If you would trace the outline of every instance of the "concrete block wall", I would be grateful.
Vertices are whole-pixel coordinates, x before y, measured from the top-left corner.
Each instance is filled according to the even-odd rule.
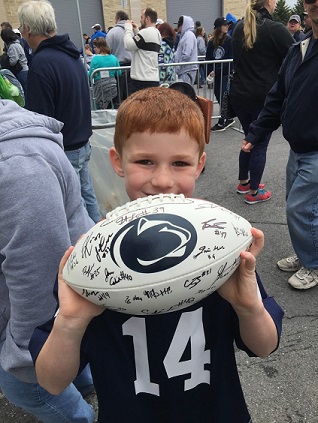
[[[131,18],[139,25],[141,10],[147,7],[153,7],[157,12],[159,17],[164,20],[166,19],[166,0],[147,1],[141,0],[126,0],[126,7],[122,8],[122,2],[117,0],[102,0],[102,2],[104,17],[105,27],[113,26],[115,14],[117,10],[125,10]]]
[[[224,15],[225,17],[227,13],[231,13],[232,14],[238,19],[242,18],[245,14],[246,2],[246,0],[225,0],[223,8],[224,8]]]
[[[147,7],[153,7],[158,13],[158,17],[164,20],[166,19],[166,0],[153,0],[149,1],[141,0],[126,0],[126,5],[124,9],[129,15],[131,19],[135,20],[139,25],[141,10]],[[24,0],[0,0],[0,21],[9,21],[14,27],[18,27],[19,23],[17,17],[17,9]],[[114,26],[114,18],[116,11],[122,9],[122,0],[102,0],[102,4],[104,16],[105,27]],[[233,14],[236,18],[240,18],[244,15],[245,11],[246,0],[224,0],[223,4],[224,16],[229,12]]]
[[[17,16],[17,11],[20,5],[23,1],[24,0],[0,0],[0,10],[1,22],[6,21],[10,22],[13,27],[14,28],[20,27],[19,26],[19,22]],[[2,14],[2,9],[4,9],[4,14]]]

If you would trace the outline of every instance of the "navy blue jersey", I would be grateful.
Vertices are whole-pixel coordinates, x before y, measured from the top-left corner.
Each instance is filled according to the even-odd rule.
[[[99,423],[125,421],[143,423],[161,422],[170,423],[202,422],[225,423],[248,423],[250,419],[239,380],[234,351],[234,340],[239,348],[245,350],[249,355],[253,355],[246,347],[240,338],[237,316],[229,303],[223,299],[215,292],[204,300],[186,309],[166,314],[147,316],[134,316],[106,310],[103,314],[93,319],[87,329],[82,342],[81,353],[81,368],[90,363],[99,405]],[[280,336],[283,312],[274,300],[268,297],[259,281],[265,307],[271,314]],[[36,331],[30,345],[31,352],[35,358],[47,336],[47,327]]]

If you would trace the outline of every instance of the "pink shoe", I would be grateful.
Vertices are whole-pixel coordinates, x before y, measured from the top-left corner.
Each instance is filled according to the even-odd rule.
[[[246,185],[238,184],[236,192],[239,194],[248,194],[250,190],[250,183],[249,183]],[[265,185],[263,184],[259,184],[259,189],[264,189],[265,187]]]
[[[270,192],[265,190],[266,189],[258,189],[257,193],[256,195],[248,194],[246,196],[244,201],[248,204],[254,204],[262,202],[267,201],[271,198],[271,194]]]

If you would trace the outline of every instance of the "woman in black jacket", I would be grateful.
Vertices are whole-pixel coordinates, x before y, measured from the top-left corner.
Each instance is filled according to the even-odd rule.
[[[206,56],[206,60],[218,60],[222,61],[226,59],[232,59],[232,47],[231,38],[228,34],[229,22],[223,17],[215,19],[214,26],[214,30],[207,46]],[[219,104],[221,105],[222,98],[228,84],[229,75],[232,67],[232,63],[218,63],[214,64],[209,64],[207,68],[207,72],[210,76],[214,76],[214,94]],[[212,131],[223,131],[234,123],[233,119],[226,120],[221,116],[216,124],[212,127]]]
[[[238,23],[232,36],[234,68],[235,72],[231,87],[230,97],[231,105],[239,119],[246,136],[250,123],[255,120],[262,109],[266,95],[276,80],[279,69],[288,50],[294,41],[288,30],[282,23],[273,21],[271,15],[274,11],[276,4],[276,0],[248,0],[244,21]],[[264,190],[264,185],[260,185],[261,180],[265,166],[267,148],[270,138],[270,134],[249,153],[241,151],[239,158],[239,184],[237,188],[237,193],[246,194],[245,203],[253,204],[269,200],[271,196],[271,192]]]

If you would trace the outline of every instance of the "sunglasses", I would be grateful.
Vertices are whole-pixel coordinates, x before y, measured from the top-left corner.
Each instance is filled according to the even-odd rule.
[[[317,1],[315,0],[305,0],[305,3],[308,4],[313,4]]]

